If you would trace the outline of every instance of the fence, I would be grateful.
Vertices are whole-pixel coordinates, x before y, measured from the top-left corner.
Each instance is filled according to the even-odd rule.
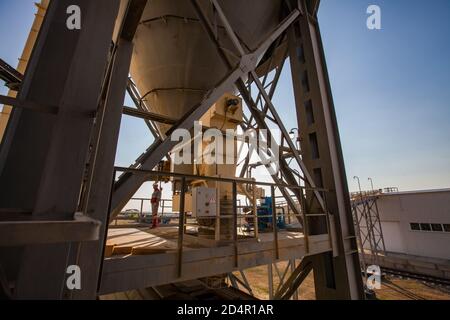
[[[279,259],[279,254],[278,229],[277,225],[278,217],[278,209],[283,208],[281,211],[284,218],[290,219],[294,218],[302,223],[306,252],[309,253],[309,219],[320,217],[325,218],[326,228],[325,234],[330,234],[330,221],[328,209],[321,213],[309,214],[307,213],[305,201],[300,202],[300,214],[295,214],[293,210],[285,210],[283,206],[277,206],[276,201],[277,198],[276,193],[277,189],[289,192],[289,190],[297,190],[302,194],[302,199],[306,199],[306,193],[319,194],[325,199],[327,190],[319,188],[311,188],[282,184],[275,184],[271,183],[239,178],[228,178],[187,175],[175,173],[143,170],[139,169],[115,167],[114,177],[119,172],[136,174],[156,178],[161,176],[172,177],[181,180],[180,203],[178,215],[178,237],[177,256],[178,276],[181,277],[182,271],[182,264],[184,237],[188,226],[193,225],[188,219],[187,213],[185,209],[185,198],[188,191],[188,181],[197,181],[201,180],[221,183],[232,184],[232,189],[231,214],[218,214],[213,217],[200,217],[204,220],[210,220],[216,233],[216,240],[220,233],[220,227],[224,220],[231,221],[231,228],[232,232],[230,244],[234,247],[235,266],[238,267],[238,243],[240,240],[238,235],[239,225],[243,221],[253,220],[254,229],[253,232],[254,238],[259,239],[259,234],[258,225],[259,219],[268,218],[272,218],[272,227],[270,231],[273,233],[273,242],[276,259]],[[270,195],[272,208],[271,215],[258,215],[258,199],[256,199],[256,188],[261,186],[270,188]],[[238,192],[238,185],[249,190],[253,190],[251,202],[251,210],[246,213],[241,209],[249,207],[239,205]],[[139,198],[135,198],[135,200],[141,201],[141,208],[147,199]],[[220,201],[216,201],[217,208],[220,213]],[[330,238],[330,247],[332,247],[332,242]]]

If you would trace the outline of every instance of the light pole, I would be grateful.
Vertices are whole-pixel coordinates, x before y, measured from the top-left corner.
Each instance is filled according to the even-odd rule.
[[[362,192],[361,188],[360,179],[358,176],[354,176],[353,179],[357,180],[360,194],[360,195],[362,199]]]
[[[373,180],[370,176],[368,179],[370,181],[371,185],[372,192],[374,192],[374,189]]]
[[[298,128],[292,128],[290,132],[289,131],[289,135],[293,135],[294,136],[293,139],[295,139],[295,131],[297,131],[297,139],[295,140],[296,142],[296,146],[297,146],[299,150],[300,148],[300,132]]]

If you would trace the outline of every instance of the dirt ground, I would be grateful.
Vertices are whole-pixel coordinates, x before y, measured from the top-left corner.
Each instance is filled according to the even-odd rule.
[[[448,287],[425,283],[411,279],[402,279],[390,276],[387,276],[382,278],[382,288],[376,291],[376,297],[380,300],[450,300],[450,288]],[[268,270],[266,265],[252,269],[246,270],[245,274],[252,287],[253,293],[258,299],[269,300],[268,277]],[[312,272],[305,280],[301,286],[299,292],[299,300],[315,300],[314,277]],[[277,289],[279,282],[278,276],[276,270],[273,270],[274,284],[274,289]],[[286,267],[286,263],[279,263],[278,266],[280,273],[283,273]]]

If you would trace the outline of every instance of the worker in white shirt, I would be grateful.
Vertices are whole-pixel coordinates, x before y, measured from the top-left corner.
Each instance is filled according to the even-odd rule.
[[[156,182],[153,186],[154,190],[151,198],[152,218],[152,229],[157,228],[159,225],[159,221],[158,214],[159,206],[161,199],[162,193],[157,183]]]

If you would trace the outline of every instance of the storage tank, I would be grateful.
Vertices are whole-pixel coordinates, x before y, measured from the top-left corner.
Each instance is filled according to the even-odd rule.
[[[148,2],[135,36],[135,46],[130,73],[150,111],[174,119],[180,119],[194,106],[203,100],[206,93],[217,85],[228,73],[227,68],[202,25],[190,0],[153,0]],[[219,0],[218,2],[233,29],[247,51],[254,51],[275,29],[282,19],[282,0]],[[239,61],[238,53],[230,40],[210,0],[197,1],[212,25],[219,43],[233,65],[237,65]],[[219,202],[221,214],[231,214],[232,205],[230,200],[231,192],[231,184],[220,184]],[[207,228],[215,225],[215,220],[199,221],[199,237],[214,237],[214,231]],[[221,220],[220,235],[221,240],[231,240],[233,226],[230,220]],[[194,174],[194,166],[179,166],[174,168],[174,172]],[[170,129],[170,125],[160,125],[161,132],[165,132]],[[220,176],[228,176],[224,165],[220,172]],[[231,178],[235,176],[235,164],[232,168]]]
[[[227,70],[214,45],[209,39],[199,20],[190,0],[153,0],[148,2],[136,34],[135,43],[135,49],[130,72],[141,94],[152,112],[178,119],[187,113],[191,108],[202,100],[205,94],[227,75]],[[238,37],[248,50],[254,50],[277,26],[281,20],[282,0],[220,0],[219,3]],[[209,0],[203,0],[198,2],[213,25],[218,39],[227,54],[235,65],[238,61],[236,51],[231,43],[221,22]],[[170,127],[162,125],[161,130],[166,131]]]

